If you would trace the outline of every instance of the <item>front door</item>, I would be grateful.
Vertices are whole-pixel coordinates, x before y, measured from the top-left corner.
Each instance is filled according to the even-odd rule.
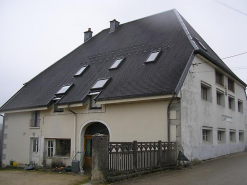
[[[85,135],[84,138],[84,147],[85,155],[84,168],[91,168],[92,166],[92,135]]]
[[[30,141],[31,147],[30,145],[31,152],[31,156],[30,161],[34,161],[37,166],[39,162],[39,139],[37,138],[31,138],[31,143]]]

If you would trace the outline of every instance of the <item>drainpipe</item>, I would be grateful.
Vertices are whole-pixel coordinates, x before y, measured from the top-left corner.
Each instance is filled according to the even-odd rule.
[[[75,115],[77,115],[74,111],[70,110],[69,105],[69,103],[67,108],[68,110],[69,111],[74,114],[74,156],[76,152],[76,137],[77,123],[77,116]]]
[[[3,118],[2,130],[2,134],[1,137],[2,135],[0,146],[0,168],[2,168],[2,162],[3,150],[4,138],[4,134],[5,120],[5,116],[1,115],[0,113],[0,116],[4,117]]]
[[[176,93],[174,92],[173,91],[173,95],[171,100],[168,106],[167,111],[167,117],[168,131],[168,142],[170,142],[170,107],[172,103]]]

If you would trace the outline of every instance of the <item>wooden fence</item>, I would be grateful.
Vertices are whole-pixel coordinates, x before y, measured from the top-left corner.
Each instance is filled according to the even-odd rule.
[[[150,170],[176,164],[177,150],[176,142],[160,142],[162,141],[154,142],[140,142],[135,141],[131,142],[109,142],[108,145],[108,176],[112,176],[120,174],[133,173],[137,172]]]

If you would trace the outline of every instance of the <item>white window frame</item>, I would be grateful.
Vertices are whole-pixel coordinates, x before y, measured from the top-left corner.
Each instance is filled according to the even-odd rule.
[[[211,85],[205,82],[201,81],[201,99],[207,101],[212,102],[212,90]],[[204,96],[205,94],[206,93],[206,96]],[[206,89],[206,92],[205,91]]]
[[[37,138],[32,138],[32,152],[38,153],[39,147],[39,139]]]
[[[55,156],[55,151],[56,145],[55,147],[56,143],[54,139],[50,140],[52,139],[48,139],[47,142],[47,157],[51,157],[50,158]],[[53,147],[49,147],[49,142],[53,142]],[[51,151],[49,154],[49,148],[52,149],[53,149],[51,154]]]
[[[212,127],[203,126],[202,129],[202,139],[203,143],[212,143],[213,141],[213,131]]]
[[[236,130],[230,129],[229,132],[229,141],[233,143],[237,142],[236,141]]]

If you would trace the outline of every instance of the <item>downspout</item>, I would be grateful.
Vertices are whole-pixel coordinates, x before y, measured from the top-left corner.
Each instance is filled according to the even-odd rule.
[[[167,111],[167,117],[168,131],[168,142],[170,142],[170,107],[173,101],[176,94],[177,93],[173,92],[173,95],[171,100],[168,106]]]
[[[77,123],[77,114],[69,108],[69,103],[67,108],[68,110],[69,111],[74,114],[74,156],[76,152],[76,137]]]
[[[0,150],[0,168],[2,168],[2,160],[3,152],[4,138],[4,134],[5,120],[5,116],[4,116],[0,114],[0,116],[4,117],[3,118],[2,131],[2,136],[1,134],[2,139],[1,137]]]

